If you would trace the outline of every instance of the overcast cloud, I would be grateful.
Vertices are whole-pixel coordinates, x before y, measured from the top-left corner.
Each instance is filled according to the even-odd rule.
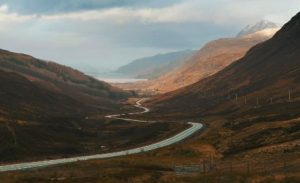
[[[282,24],[289,20],[300,8],[300,0],[290,0],[286,1],[278,0],[253,0],[249,1],[239,0],[213,0],[209,1],[203,0],[123,0],[0,0],[0,48],[26,53],[43,59],[50,60],[80,68],[86,67],[99,68],[115,68],[136,58],[164,52],[186,49],[198,49],[207,41],[218,38],[233,36],[246,25],[265,19]]]

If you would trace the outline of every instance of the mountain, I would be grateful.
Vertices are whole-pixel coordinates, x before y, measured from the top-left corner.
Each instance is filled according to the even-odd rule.
[[[89,151],[87,149],[99,148],[99,135],[103,125],[103,115],[109,113],[113,113],[125,106],[120,103],[132,94],[113,87],[106,83],[97,80],[69,67],[64,66],[51,62],[43,61],[27,55],[9,52],[10,51],[0,50],[0,140],[1,144],[0,151],[0,161],[31,159],[43,157],[76,154]]]
[[[209,112],[216,114],[216,113],[231,114],[241,110],[254,110],[252,105],[245,104],[251,104],[265,106],[267,110],[275,112],[281,108],[280,113],[272,115],[282,115],[290,112],[299,115],[300,113],[299,108],[291,108],[299,105],[300,78],[300,12],[268,41],[261,43],[250,49],[245,56],[232,64],[221,71],[194,84],[170,93],[158,97],[153,101],[160,111],[166,111],[174,113],[179,112],[197,115]],[[272,106],[273,103],[283,103],[287,101],[289,95],[293,95],[294,105],[289,105],[289,108],[284,109],[282,105],[278,105]],[[247,107],[241,108],[244,103]]]
[[[248,25],[237,34],[237,37],[241,37],[257,32],[262,30],[269,29],[279,28],[279,26],[275,23],[269,21],[263,20],[262,21],[255,23],[257,24],[252,25]]]
[[[208,43],[196,53],[191,57],[184,62],[181,67],[179,67],[163,75],[156,79],[151,80],[141,88],[146,88],[149,90],[154,90],[163,93],[175,90],[182,87],[187,86],[207,77],[216,73],[232,63],[237,60],[244,56],[249,49],[255,45],[264,41],[270,38],[275,34],[278,29],[266,29],[261,31],[253,33],[243,37],[235,38],[225,38],[212,41]]]
[[[5,50],[0,50],[0,69],[4,71],[16,73],[23,76],[32,82],[51,91],[60,92],[70,96],[77,96],[73,98],[77,100],[79,96],[83,97],[87,96],[105,100],[116,100],[124,98],[129,94],[125,92],[113,87],[106,83],[99,81],[76,70],[69,67],[57,64],[58,63],[44,61],[24,54],[13,53]]]
[[[125,75],[136,78],[151,79],[156,78],[165,73],[181,65],[184,61],[186,59],[193,55],[194,51],[192,50],[183,50],[185,51],[180,51],[176,52],[161,54],[149,57],[139,59],[135,60],[128,64],[119,68],[116,72]]]
[[[200,121],[206,125],[207,129],[204,134],[202,141],[210,143],[225,158],[240,158],[245,160],[262,161],[271,154],[281,158],[299,154],[299,149],[296,144],[299,144],[300,134],[300,40],[300,13],[299,13],[269,40],[259,44],[249,50],[245,56],[219,72],[194,84],[166,94],[157,97],[148,103],[152,108],[152,114],[147,114],[153,116],[159,114],[159,119],[189,119],[192,121]]]

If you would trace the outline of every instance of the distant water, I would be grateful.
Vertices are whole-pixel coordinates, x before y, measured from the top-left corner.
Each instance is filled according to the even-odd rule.
[[[112,72],[105,72],[107,73],[103,73],[93,74],[93,77],[98,79],[99,80],[104,81],[108,83],[131,83],[141,81],[147,81],[147,79],[139,79],[133,78],[129,76],[127,76],[123,74]]]
[[[108,83],[131,83],[141,81],[147,81],[147,79],[143,79],[127,78],[110,78],[98,77],[96,78],[102,81],[104,81]]]

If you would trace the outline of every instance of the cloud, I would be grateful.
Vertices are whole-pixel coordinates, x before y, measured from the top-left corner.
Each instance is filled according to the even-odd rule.
[[[212,1],[198,0],[81,0],[0,0],[0,48],[31,54],[42,58],[54,60],[64,64],[71,65],[80,63],[89,64],[95,67],[99,66],[116,67],[138,57],[147,56],[161,52],[192,48],[193,49],[199,48],[208,41],[222,37],[233,36],[246,25],[264,19],[282,23],[287,21],[300,10],[300,0],[291,0],[287,3],[281,0],[253,0],[249,1],[239,0],[216,0]]]
[[[119,7],[160,7],[167,6],[171,4],[175,4],[185,0],[150,0],[152,1],[146,0],[0,0],[0,4],[6,4],[10,6],[11,11],[15,11],[24,14],[37,14],[41,15],[50,14],[73,12],[87,10],[94,10],[110,8]]]
[[[57,2],[57,7],[64,7],[68,2],[71,7],[76,6],[81,11],[63,12],[52,14],[39,14],[21,15],[17,13],[10,12],[7,5],[2,5],[0,12],[0,21],[15,22],[20,22],[36,18],[43,21],[90,21],[105,22],[121,24],[132,23],[131,22],[148,24],[155,23],[191,23],[208,22],[213,24],[228,25],[240,25],[250,21],[251,22],[258,21],[261,19],[277,19],[282,22],[286,20],[288,16],[291,16],[291,13],[282,13],[280,4],[272,3],[268,0],[261,2],[257,0],[252,1],[228,0],[216,0],[213,2],[209,2],[201,0],[187,0],[182,2],[177,0],[175,4],[169,4],[168,6],[158,7],[151,7],[129,6],[122,7],[122,5],[128,5],[130,1],[129,0],[121,1],[111,0],[113,1],[105,0],[100,1],[90,0],[86,1],[86,5],[83,0],[63,1],[58,1]],[[300,7],[300,2],[296,0],[291,0],[289,6],[293,9]],[[94,4],[101,5],[102,8],[98,9],[84,9]],[[135,0],[131,2],[134,5],[139,2]],[[35,0],[29,0],[29,2],[35,2]],[[264,9],[267,5],[270,9]],[[214,5],[218,3],[218,7]],[[120,5],[116,7],[112,5]],[[245,9],[247,6],[247,12]]]
[[[145,8],[137,7],[116,7],[103,9],[93,10],[89,10],[74,12],[63,13],[52,15],[43,15],[40,17],[44,20],[57,20],[59,21],[64,20],[68,21],[70,20],[110,22],[113,23],[129,23],[133,22],[140,23],[177,23],[200,22],[207,22],[219,24],[238,23],[245,21],[245,18],[253,17],[254,14],[256,19],[258,15],[256,15],[254,11],[251,15],[247,12],[241,11],[240,12],[238,7],[228,7],[225,5],[220,8],[216,8],[212,9],[208,8],[211,4],[200,0],[189,0],[164,7],[149,7]],[[221,2],[223,0],[216,0],[216,2],[219,1]]]
[[[53,15],[46,15],[42,16],[42,19],[49,20],[70,20],[93,21],[103,21],[119,23],[137,22],[148,23],[160,23],[171,22],[175,23],[188,22],[197,22],[205,20],[205,16],[203,16],[201,12],[195,8],[193,3],[187,2],[189,3],[182,3],[162,8],[112,8],[101,10],[94,10],[84,11],[69,13]]]
[[[283,23],[300,8],[300,1],[295,0],[291,0],[289,5],[283,5],[281,1],[274,0],[279,3],[273,3],[269,0],[263,2],[256,0],[249,2],[250,1],[230,0],[216,0],[213,2],[209,2],[201,0],[188,0],[161,7],[116,7],[92,10],[77,11],[73,12],[61,13],[53,15],[43,15],[40,17],[44,20],[56,20],[60,21],[63,20],[70,21],[68,20],[81,21],[94,21],[116,23],[121,23],[121,24],[134,22],[139,23],[184,23],[193,22],[197,23],[202,22],[206,22],[223,25],[240,25],[248,22],[252,23],[261,19],[275,19],[272,21],[281,21],[278,23]],[[282,7],[285,6],[289,7],[287,12],[282,12]]]
[[[32,15],[20,15],[17,13],[10,13],[7,5],[1,5],[0,8],[0,22],[2,25],[3,27],[3,24],[11,24],[20,23],[31,20],[36,16]]]

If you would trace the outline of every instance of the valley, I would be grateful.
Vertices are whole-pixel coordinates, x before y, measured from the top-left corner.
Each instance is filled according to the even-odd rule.
[[[21,53],[0,49],[0,182],[9,183],[83,183],[200,183],[293,183],[300,182],[300,12],[294,14],[278,11],[274,3],[267,12],[250,11],[252,7],[243,10],[237,0],[230,3],[218,2],[227,14],[209,13],[203,10],[215,7],[209,3],[189,1],[183,3],[158,2],[133,2],[122,1],[121,5],[110,5],[111,1],[86,1],[84,5],[79,2],[65,2],[69,9],[62,4],[50,12],[51,6],[47,7],[47,13],[41,14],[18,9],[10,9],[11,4],[0,6],[0,16],[14,16],[10,20],[22,18],[19,22],[32,29],[35,23],[47,29],[47,33],[65,39],[52,39],[51,46],[56,45],[56,53],[48,53],[49,58],[59,58],[58,63]],[[40,43],[40,49],[30,44],[28,49],[41,55],[46,54]],[[279,24],[262,19],[258,23],[253,23],[256,18],[267,18],[286,21]],[[87,69],[85,73],[62,63],[81,65]],[[55,22],[53,29],[41,23],[50,21]],[[120,78],[104,78],[104,74],[123,76]],[[242,2],[246,5],[265,5],[258,2]],[[106,68],[107,72],[101,73],[99,68]],[[44,41],[54,38],[43,36]],[[283,17],[289,17],[295,15],[287,21]],[[53,34],[53,30],[58,30],[59,34]],[[161,8],[165,3],[171,6]],[[97,73],[91,77],[87,73]],[[241,29],[245,23],[250,24]],[[33,5],[40,6],[30,0]]]

